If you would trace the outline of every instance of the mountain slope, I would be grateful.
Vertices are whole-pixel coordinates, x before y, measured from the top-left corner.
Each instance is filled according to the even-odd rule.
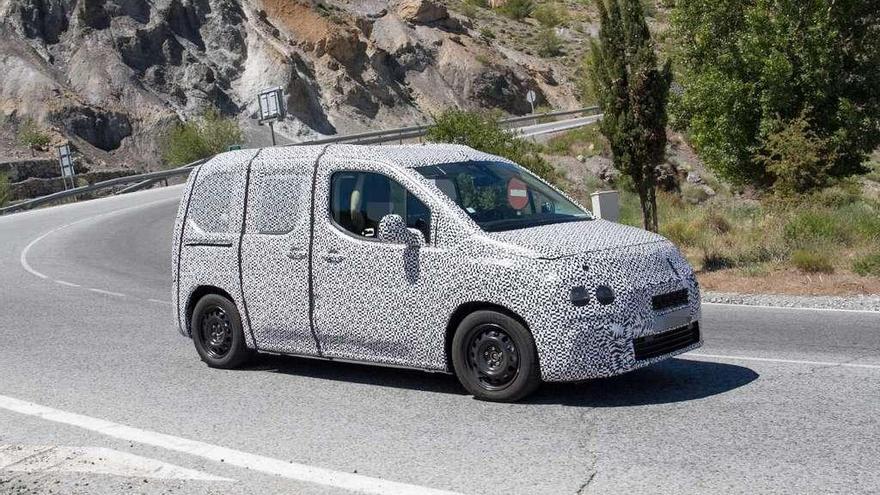
[[[268,132],[256,126],[256,92],[267,87],[282,86],[287,97],[288,118],[276,128],[283,140],[423,123],[430,115],[448,107],[489,108],[519,115],[530,111],[524,95],[530,88],[538,94],[538,104],[563,109],[578,105],[571,85],[560,79],[553,63],[482,38],[468,20],[449,13],[444,5],[425,0],[327,0],[0,0],[0,74],[0,114],[7,132],[28,117],[53,130],[56,143],[68,137],[92,164],[156,168],[158,164],[158,136],[170,125],[214,107],[241,120],[251,145],[267,144]]]

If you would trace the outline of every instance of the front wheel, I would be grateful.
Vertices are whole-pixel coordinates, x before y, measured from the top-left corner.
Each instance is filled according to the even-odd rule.
[[[234,303],[224,297],[214,294],[209,294],[200,299],[194,308],[191,321],[191,328],[192,338],[197,351],[202,360],[211,367],[227,369],[239,367],[243,364],[252,356],[253,352],[246,346],[239,313]]]
[[[519,400],[536,390],[541,383],[539,366],[534,341],[530,333],[521,323],[507,315],[492,311],[477,311],[468,316],[460,323],[453,339],[452,350],[452,359],[455,372],[462,385],[477,398],[491,401],[508,402]]]

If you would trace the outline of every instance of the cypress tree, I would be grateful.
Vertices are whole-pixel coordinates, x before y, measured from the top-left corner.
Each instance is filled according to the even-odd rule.
[[[604,113],[600,126],[601,132],[609,141],[614,157],[614,167],[631,179],[639,196],[645,228],[654,232],[658,230],[656,191],[657,167],[665,158],[668,92],[672,78],[669,61],[659,67],[654,45],[644,15],[640,0],[596,0],[601,22],[598,42],[594,40],[591,46],[592,61],[590,75],[593,90]]]

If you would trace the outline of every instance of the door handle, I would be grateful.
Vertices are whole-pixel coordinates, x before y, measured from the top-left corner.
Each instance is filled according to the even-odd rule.
[[[322,259],[331,263],[338,263],[342,261],[346,257],[335,250],[331,250],[321,254]]]
[[[289,259],[296,260],[301,260],[306,258],[308,254],[306,250],[303,249],[291,248],[286,254]]]

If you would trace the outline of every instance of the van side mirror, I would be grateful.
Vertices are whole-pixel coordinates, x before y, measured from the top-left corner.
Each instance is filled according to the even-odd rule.
[[[425,244],[424,236],[419,230],[407,228],[405,220],[400,215],[394,214],[389,214],[382,217],[378,227],[377,238],[383,242],[395,244],[403,244],[412,247],[418,247]]]

